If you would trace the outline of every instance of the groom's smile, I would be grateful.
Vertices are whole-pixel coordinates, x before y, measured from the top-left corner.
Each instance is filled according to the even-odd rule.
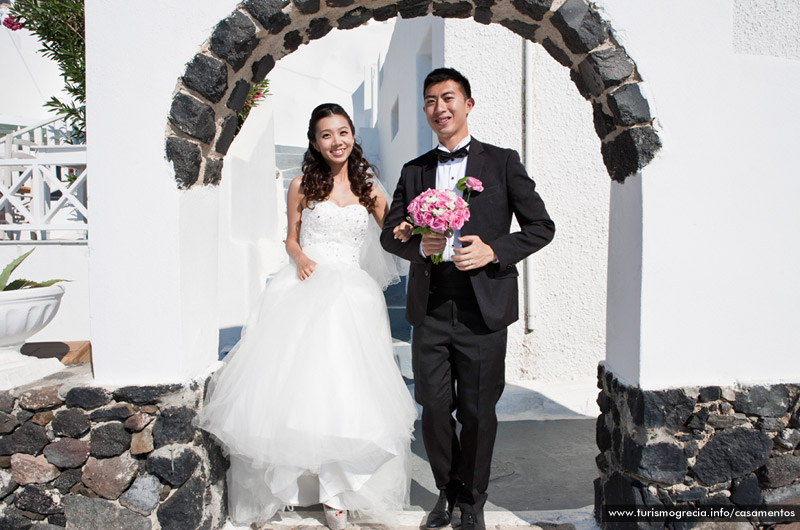
[[[452,80],[448,80],[443,82],[431,85],[426,90],[424,96],[424,110],[429,125],[436,134],[440,142],[447,148],[452,151],[459,142],[469,134],[467,121],[467,117],[474,105],[474,99],[466,97],[458,83]]]

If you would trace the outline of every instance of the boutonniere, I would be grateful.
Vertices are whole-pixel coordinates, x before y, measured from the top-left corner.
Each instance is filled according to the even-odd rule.
[[[469,202],[472,192],[482,192],[484,189],[482,182],[478,179],[470,176],[466,176],[459,180],[456,186],[458,190],[467,191],[467,196],[465,200]]]

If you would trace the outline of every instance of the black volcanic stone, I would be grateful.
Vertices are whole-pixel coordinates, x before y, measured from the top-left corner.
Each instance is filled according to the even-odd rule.
[[[33,412],[26,410],[20,410],[16,415],[17,419],[21,425],[22,424],[27,422],[34,416],[34,412]]]
[[[253,62],[252,69],[253,74],[252,78],[252,82],[255,83],[259,82],[266,78],[266,75],[271,71],[275,64],[274,58],[270,55],[266,55],[254,63]]]
[[[539,27],[538,25],[530,24],[515,20],[507,19],[500,21],[500,24],[515,33],[528,40],[535,41],[535,33]]]
[[[636,387],[632,387],[627,389],[627,400],[635,425],[647,428],[653,428],[664,427],[673,432],[678,431],[692,413],[695,403],[695,399],[689,396],[681,389],[672,389],[660,391],[643,391]]]
[[[284,34],[284,48],[288,54],[296,50],[303,42],[302,36],[298,30],[293,30]]]
[[[74,387],[68,391],[65,397],[66,406],[70,408],[76,407],[86,410],[94,409],[105,405],[111,401],[111,396],[109,392],[102,388],[92,387]]]
[[[32,526],[33,522],[21,514],[19,510],[13,507],[5,507],[0,514],[0,528],[4,530],[29,530]]]
[[[607,26],[598,13],[582,0],[567,0],[551,17],[552,24],[560,32],[565,43],[572,52],[578,54],[587,53],[606,41],[609,35]]]
[[[270,34],[277,34],[287,27],[291,22],[290,16],[281,10],[290,4],[288,0],[247,0],[243,6]]]
[[[378,7],[373,10],[373,16],[374,20],[379,21],[385,21],[395,17],[398,9],[397,4],[390,4],[392,5]]]
[[[134,386],[121,387],[114,392],[114,398],[118,401],[126,401],[134,404],[141,405],[156,404],[159,398],[167,394],[173,393],[181,389],[183,385],[177,384],[170,385]]]
[[[603,109],[601,102],[593,102],[593,117],[595,130],[599,138],[603,139],[611,132],[615,129],[615,122],[613,116],[608,115]]]
[[[326,0],[326,5],[329,7],[346,7],[351,5],[355,3],[355,0]]]
[[[677,493],[676,499],[678,502],[682,502],[697,501],[705,498],[708,494],[708,489],[704,487],[699,486],[695,486],[686,491],[682,491]]]
[[[766,486],[773,488],[777,488],[789,485],[800,477],[800,456],[789,454],[773,455],[767,462],[764,471],[764,477]]]
[[[160,448],[150,453],[147,459],[147,471],[156,476],[163,482],[168,484],[173,487],[179,487],[185,483],[193,473],[200,462],[199,455],[186,446],[168,445]]]
[[[532,18],[537,21],[541,21],[546,13],[548,12],[554,0],[512,0],[512,3],[519,12]]]
[[[234,71],[238,71],[246,62],[258,44],[258,40],[255,35],[256,27],[246,15],[237,11],[219,23],[211,36],[211,50],[217,55],[230,64]]]
[[[228,88],[227,80],[228,76],[227,67],[223,61],[201,54],[197,54],[189,64],[183,77],[184,84],[188,87],[196,91],[210,101],[215,103],[221,100]]]
[[[457,3],[443,2],[437,2],[433,4],[433,15],[438,17],[447,18],[469,18],[472,14],[473,6],[470,2],[462,1]]]
[[[787,426],[783,419],[779,418],[771,417],[760,417],[757,423],[757,427],[761,430],[765,432],[778,432],[783,430]]]
[[[651,494],[643,484],[620,473],[613,473],[602,486],[602,497],[603,501],[606,505],[617,506],[642,507],[650,507],[657,508],[664,506],[655,496]],[[642,523],[647,523],[647,521],[642,521]]]
[[[328,34],[332,30],[332,26],[327,18],[316,18],[309,23],[309,27],[306,33],[310,41],[321,38]]]
[[[364,24],[372,18],[372,10],[364,7],[358,7],[351,10],[338,19],[337,24],[338,28],[342,30],[352,29],[360,26]]]
[[[697,440],[691,440],[686,442],[684,448],[684,452],[687,457],[696,457],[699,452],[699,446]]]
[[[633,84],[625,84],[609,93],[608,98],[608,104],[618,123],[622,125],[627,126],[648,122],[652,119],[650,112],[649,105],[642,95],[638,84]]]
[[[578,90],[580,94],[583,98],[588,100],[591,98],[591,94],[589,88],[584,79],[578,71],[574,69],[570,69],[570,77],[573,82]]]
[[[571,68],[572,62],[569,54],[565,51],[551,39],[548,37],[543,40],[541,44],[550,55],[554,59],[562,65],[568,68]]]
[[[614,140],[602,144],[601,150],[605,165],[612,179],[621,182],[648,164],[654,157],[656,153],[661,147],[661,142],[655,130],[649,126],[631,128],[620,133]]]
[[[82,410],[78,408],[73,408],[57,412],[51,424],[55,436],[63,436],[73,438],[80,438],[90,429],[91,423],[87,414]]]
[[[131,435],[120,422],[112,422],[97,427],[92,430],[90,438],[90,454],[95,457],[102,458],[118,456],[130,448]]]
[[[476,7],[489,8],[493,7],[497,3],[496,0],[474,0],[473,3]]]
[[[634,64],[622,48],[608,48],[590,52],[577,68],[590,94],[597,97],[606,89],[620,84],[634,72]]]
[[[320,9],[320,0],[293,0],[294,5],[296,6],[299,12],[306,15],[313,14],[317,13]]]
[[[721,388],[717,386],[710,386],[701,388],[698,400],[701,403],[715,401],[721,399]]]
[[[67,494],[73,486],[81,481],[82,469],[69,469],[62,472],[53,482],[53,486],[59,490],[63,494]]]
[[[659,443],[642,446],[629,438],[625,440],[622,458],[622,464],[625,469],[630,472],[654,481],[671,484],[676,484],[683,481],[687,471],[687,460],[682,449],[670,443]]]
[[[45,428],[28,421],[11,434],[0,436],[0,456],[11,455],[17,453],[23,453],[31,455],[38,455],[50,441],[47,436]]]
[[[239,80],[235,85],[226,103],[227,107],[237,113],[241,111],[247,99],[251,84],[245,80]]]
[[[184,93],[180,93],[175,96],[170,110],[169,121],[177,128],[183,132],[207,144],[212,140],[216,131],[215,124],[215,114],[213,109],[207,104]]]
[[[704,429],[709,416],[709,412],[707,408],[702,408],[696,413],[692,415],[686,425],[691,429],[696,429],[700,430]]]
[[[596,419],[596,443],[598,448],[602,453],[612,447],[612,440],[611,433],[606,423],[606,416],[602,414]]]
[[[609,412],[613,406],[613,402],[609,396],[604,392],[600,391],[596,400],[601,413],[605,414]]]
[[[15,399],[12,394],[8,391],[0,392],[0,411],[7,413],[11,413],[14,405]]]
[[[224,156],[227,152],[237,132],[238,122],[238,115],[231,115],[226,118],[222,125],[220,134],[215,146],[216,152]],[[208,166],[209,161],[207,158],[206,163],[206,175],[204,175],[204,182],[209,169]],[[211,168],[221,170],[222,166],[220,165],[216,168]]]
[[[117,405],[106,408],[97,409],[90,413],[90,419],[97,422],[115,420],[124,420],[131,416],[133,413],[129,405],[126,404],[122,405]]]
[[[474,12],[473,19],[477,22],[481,24],[488,25],[492,23],[493,15],[491,9],[487,7],[476,7]]]
[[[67,521],[65,514],[61,513],[53,514],[47,517],[47,520],[49,524],[55,527],[66,527]],[[45,526],[41,526],[33,530],[58,530],[55,528],[49,528]]]
[[[162,410],[161,415],[156,419],[153,431],[154,443],[156,447],[160,447],[169,444],[177,442],[187,443],[191,441],[196,430],[192,424],[197,412],[185,407],[170,407]]]
[[[735,401],[732,403],[735,411],[749,415],[777,417],[786,414],[789,409],[789,396],[788,391],[785,385],[774,385],[770,386],[754,386],[750,388],[736,393]]]
[[[758,479],[754,473],[733,481],[730,500],[737,505],[746,506],[754,506],[762,504],[762,497]]]
[[[595,462],[598,469],[601,474],[607,474],[609,471],[609,464],[607,459],[604,453],[599,453],[595,458]]]
[[[203,484],[200,478],[195,477],[191,479],[159,506],[157,510],[157,518],[163,530],[185,530],[198,527],[202,519],[203,511]]]
[[[63,507],[60,503],[60,494],[57,490],[41,484],[31,484],[21,488],[16,492],[14,503],[17,508],[24,511],[31,512],[42,515],[46,515],[63,512]]]
[[[19,420],[14,416],[10,414],[4,412],[0,412],[0,435],[10,433],[20,425]]]
[[[726,430],[716,433],[711,440],[700,450],[693,468],[696,475],[707,485],[717,484],[736,478],[742,477],[754,471],[767,463],[773,445],[771,439],[761,432],[750,429],[740,428]]]
[[[166,144],[166,153],[167,159],[173,163],[175,173],[175,177],[181,189],[186,189],[192,186],[198,179],[201,160],[201,152],[199,146],[189,140],[173,137],[168,137]]]
[[[216,159],[208,158],[205,162],[203,181],[203,185],[218,185],[222,177],[223,159]],[[233,116],[234,120],[237,116]]]
[[[428,15],[428,10],[433,0],[400,0],[397,5],[398,12],[402,18],[407,19]]]
[[[213,440],[213,438],[204,431],[201,431],[201,445],[206,452],[209,461],[208,480],[212,485],[223,479],[229,466],[229,462],[223,451],[222,447]]]

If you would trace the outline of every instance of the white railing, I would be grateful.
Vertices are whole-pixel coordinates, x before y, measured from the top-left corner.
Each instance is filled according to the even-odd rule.
[[[88,232],[88,200],[86,183],[87,173],[85,145],[77,146],[65,146],[55,149],[37,149],[36,158],[20,158],[0,159],[0,174],[6,174],[0,181],[0,239],[30,239],[34,240],[57,239],[86,239]]]

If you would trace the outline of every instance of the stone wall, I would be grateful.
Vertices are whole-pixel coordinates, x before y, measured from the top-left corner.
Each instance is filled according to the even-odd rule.
[[[237,114],[242,108],[251,85],[264,79],[279,59],[291,53],[301,45],[325,36],[334,28],[346,30],[358,27],[372,19],[382,21],[398,16],[413,18],[431,14],[444,18],[472,19],[479,24],[499,24],[528,40],[541,44],[554,59],[567,68],[581,95],[593,104],[595,132],[602,141],[601,152],[610,177],[621,182],[648,164],[661,147],[661,141],[653,125],[654,118],[639,86],[641,79],[634,62],[615,38],[612,30],[593,5],[584,0],[481,0],[450,2],[427,0],[373,0],[357,3],[352,0],[245,0],[230,16],[219,22],[208,40],[188,63],[185,73],[178,81],[169,114],[166,135],[166,156],[172,162],[178,187],[183,190],[198,185],[216,185],[220,182],[223,160],[236,134]]]
[[[225,478],[227,461],[217,445],[191,424],[204,395],[201,384],[111,388],[76,385],[75,379],[89,380],[79,372],[89,370],[87,364],[67,370],[32,387],[0,393],[0,528],[5,530],[50,529],[67,526],[76,530],[158,530],[219,529],[226,521]]]
[[[599,521],[601,507],[605,505],[664,507],[705,504],[747,506],[800,504],[800,384],[779,384],[768,386],[683,388],[654,391],[625,386],[601,365],[598,374],[600,416],[597,421],[596,441],[601,452],[596,459],[601,476],[595,481],[595,509]],[[604,529],[624,526],[605,522]]]

